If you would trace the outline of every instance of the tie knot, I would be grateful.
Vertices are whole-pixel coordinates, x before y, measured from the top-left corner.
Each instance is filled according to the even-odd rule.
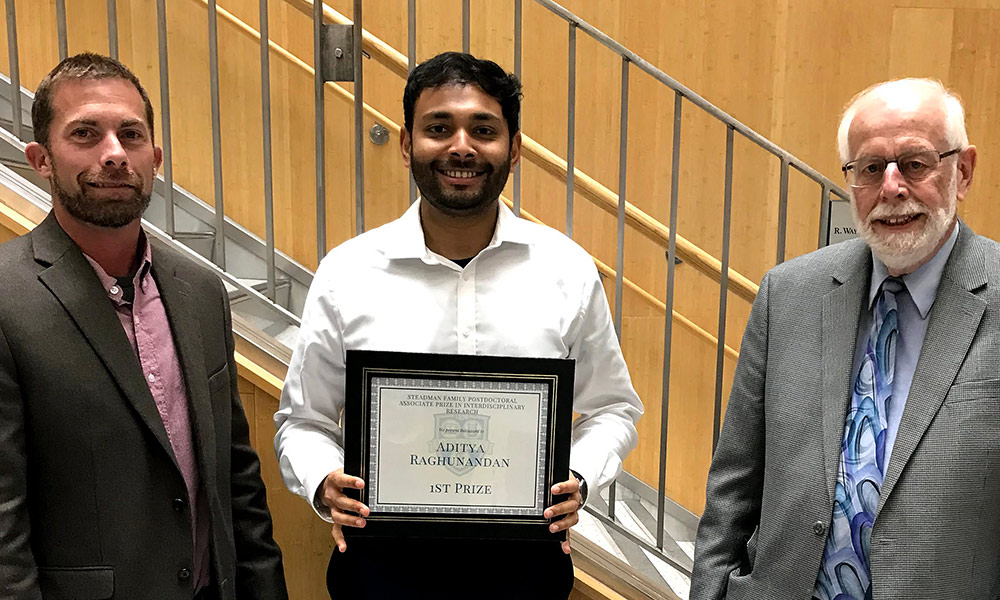
[[[905,289],[905,285],[901,278],[894,277],[887,277],[882,284],[882,292],[890,293],[894,295]]]

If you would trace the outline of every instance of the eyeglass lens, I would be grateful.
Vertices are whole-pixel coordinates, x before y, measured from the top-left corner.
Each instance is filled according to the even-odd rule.
[[[850,184],[861,188],[881,184],[888,164],[895,163],[901,175],[907,180],[912,182],[921,181],[932,173],[941,161],[937,152],[933,151],[925,151],[902,155],[893,160],[880,157],[863,157],[857,160],[849,172],[849,176],[854,180]]]

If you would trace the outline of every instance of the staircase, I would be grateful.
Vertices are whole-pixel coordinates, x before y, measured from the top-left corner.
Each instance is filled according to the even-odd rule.
[[[758,286],[730,266],[729,246],[734,138],[751,141],[780,161],[778,261],[784,260],[784,208],[788,201],[788,175],[793,171],[816,183],[822,192],[820,234],[828,228],[833,204],[848,197],[834,183],[554,2],[537,0],[537,4],[568,24],[571,60],[575,60],[576,36],[582,32],[618,56],[622,67],[620,179],[617,193],[575,166],[573,154],[575,128],[571,125],[566,156],[556,154],[525,133],[524,156],[530,164],[566,183],[566,232],[572,235],[574,202],[582,199],[602,213],[614,216],[618,232],[615,266],[594,258],[614,299],[616,327],[621,332],[626,291],[659,315],[667,315],[665,339],[656,341],[669,351],[672,325],[717,349],[714,433],[720,423],[725,361],[734,361],[739,353],[726,343],[726,297],[752,301]],[[228,290],[237,332],[254,340],[260,349],[287,366],[312,273],[306,265],[276,248],[272,230],[262,238],[173,181],[159,176],[145,221],[150,234],[219,273]],[[598,565],[601,572],[614,572],[624,597],[651,598],[687,598],[697,517],[666,494],[666,435],[660,435],[658,487],[624,472],[615,486],[594,496],[573,532],[577,565]],[[670,224],[665,225],[626,200],[629,69],[645,73],[675,93],[675,108]],[[726,179],[725,242],[718,258],[677,233],[681,110],[700,110],[717,119],[726,130]],[[24,161],[24,145],[31,140],[30,121],[31,92],[0,74],[0,183],[17,191],[36,211],[49,211],[48,186]],[[673,309],[675,268],[679,265],[712,281],[720,293],[718,328],[714,333]],[[641,236],[658,248],[667,275],[665,296],[623,276],[625,231]],[[274,55],[315,79],[320,93],[353,103],[363,86],[351,89],[324,81],[306,62],[266,36],[262,57]],[[257,29],[211,0],[170,0],[169,8],[204,4],[212,18],[258,45],[268,21],[259,18]],[[398,77],[405,77],[412,60],[366,31],[357,36],[365,53]],[[326,6],[316,6],[309,0],[275,0],[314,20],[315,28],[350,25],[350,19]],[[362,118],[381,126],[389,137],[398,136],[399,125],[367,103],[356,107]],[[536,218],[521,207],[521,170],[515,174],[512,198],[505,200],[526,218]],[[661,411],[658,397],[642,397],[647,407],[657,407],[660,430],[667,431],[667,397],[664,393]],[[354,210],[356,231],[364,228],[366,203],[362,184]],[[361,161],[366,152],[362,137],[376,134],[356,128],[354,159]],[[522,1],[515,0],[515,41],[520,42]],[[470,2],[463,2],[463,39],[468,40]],[[213,109],[218,109],[218,71],[212,74]],[[663,373],[663,389],[670,389],[669,366]],[[515,53],[516,70],[520,69],[519,45]],[[571,81],[575,81],[575,63],[571,63]],[[365,179],[362,167],[354,183]],[[325,211],[315,221],[326,223]],[[332,59],[316,54],[316,62]],[[332,245],[321,240],[320,249]],[[318,159],[320,173],[325,161]]]

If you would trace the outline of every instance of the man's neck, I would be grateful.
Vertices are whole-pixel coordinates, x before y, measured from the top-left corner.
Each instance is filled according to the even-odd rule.
[[[82,252],[98,263],[109,276],[116,277],[128,275],[132,271],[137,255],[141,223],[138,219],[121,228],[104,228],[82,222],[68,214],[63,208],[56,203],[54,210],[56,218],[62,228],[80,248]]]
[[[467,216],[453,216],[445,215],[423,200],[420,206],[421,223],[427,248],[436,253],[450,259],[462,259],[474,257],[489,244],[493,237],[498,217],[498,205],[496,201],[479,214]]]

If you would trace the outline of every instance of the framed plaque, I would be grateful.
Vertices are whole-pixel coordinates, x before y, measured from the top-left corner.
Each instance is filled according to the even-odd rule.
[[[565,539],[565,532],[550,533],[543,510],[566,497],[552,495],[551,486],[568,478],[574,371],[574,360],[347,350],[345,424],[345,472],[365,479],[364,490],[344,490],[371,508],[364,528],[343,527],[346,536],[445,537],[531,539]]]

